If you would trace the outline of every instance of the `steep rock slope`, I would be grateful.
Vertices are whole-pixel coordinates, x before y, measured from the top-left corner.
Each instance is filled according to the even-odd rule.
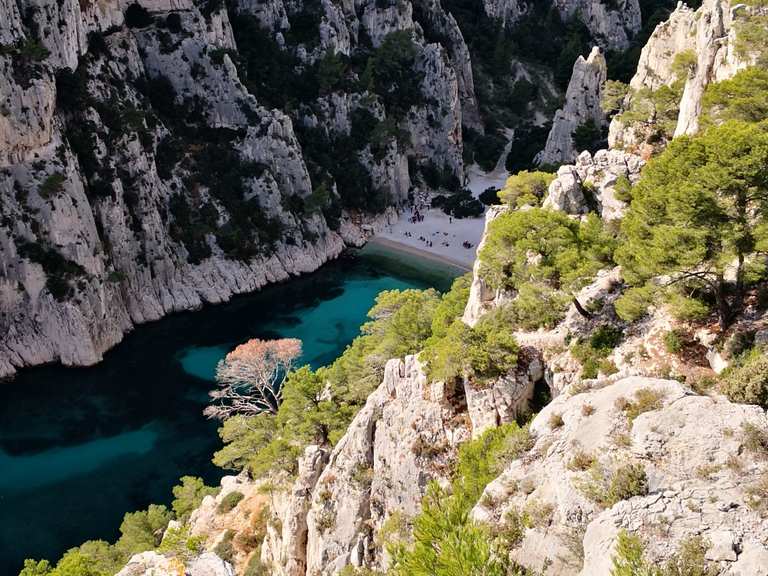
[[[543,511],[525,531],[513,555],[518,562],[536,571],[547,565],[546,574],[609,575],[618,534],[623,529],[642,535],[650,559],[664,560],[674,553],[684,538],[700,535],[709,542],[706,557],[733,574],[756,574],[768,553],[764,521],[751,502],[751,487],[765,470],[765,464],[745,452],[744,425],[768,429],[765,411],[755,406],[744,406],[696,395],[675,381],[633,377],[602,387],[600,382],[583,392],[566,391],[545,408],[531,424],[538,438],[530,457],[513,462],[500,477],[487,486],[484,497],[472,513],[479,522],[503,523],[502,519],[525,509]],[[648,493],[614,503],[600,501],[605,479],[632,464],[641,466],[647,476]],[[632,401],[639,390],[659,398],[654,406],[630,420],[624,413],[624,401]],[[573,463],[578,453],[587,462],[586,468],[579,468]],[[583,545],[583,559],[580,552],[574,541]]]
[[[602,47],[616,49],[621,49],[627,46],[632,35],[640,29],[641,15],[639,3],[635,0],[624,0],[614,3],[605,3],[598,0],[554,0],[553,5],[564,20],[576,18],[584,24]],[[507,26],[512,26],[521,18],[532,9],[534,3],[523,0],[484,0],[485,11],[489,16],[499,19]]]
[[[136,323],[157,319],[170,312],[199,307],[318,267],[350,244],[359,244],[374,227],[391,216],[385,207],[403,202],[412,184],[409,158],[462,175],[462,102],[474,108],[471,65],[457,25],[437,4],[424,7],[446,38],[446,46],[426,43],[409,4],[387,7],[372,3],[290,5],[241,3],[235,11],[213,4],[146,2],[147,11],[116,2],[84,3],[62,1],[19,6],[11,1],[0,6],[4,49],[0,58],[0,93],[4,102],[0,116],[0,270],[0,376],[12,375],[18,367],[59,360],[66,364],[93,364]],[[269,84],[253,77],[252,42],[276,51],[273,57],[298,91],[329,54],[376,50],[391,31],[410,35],[415,94],[398,117],[392,104],[363,91],[347,93],[339,86],[296,93],[306,103],[287,114],[273,107]],[[352,167],[330,175],[326,167],[334,158],[318,158],[316,141],[358,140],[345,159]],[[362,121],[369,133],[377,125],[388,126],[374,143],[357,135]],[[311,16],[319,24],[309,38],[291,30]],[[235,37],[239,29],[247,45],[238,47]]]
[[[634,100],[643,100],[642,91],[656,91],[663,87],[670,88],[676,101],[669,137],[697,132],[703,92],[708,84],[729,78],[752,62],[752,56],[740,52],[736,37],[739,26],[755,9],[721,0],[705,0],[696,11],[680,3],[668,19],[657,27],[642,51],[636,73],[630,82],[630,92],[624,103],[624,109],[630,109]],[[638,149],[651,138],[660,121],[650,117],[641,121],[627,120],[618,115],[612,120],[609,132],[609,146]]]
[[[572,75],[566,93],[565,106],[556,112],[544,149],[536,159],[540,164],[559,164],[575,161],[577,152],[573,139],[576,129],[588,123],[595,130],[601,130],[606,124],[606,117],[600,105],[603,86],[607,78],[607,66],[604,57],[599,48],[594,47],[586,60],[580,56],[574,65]]]

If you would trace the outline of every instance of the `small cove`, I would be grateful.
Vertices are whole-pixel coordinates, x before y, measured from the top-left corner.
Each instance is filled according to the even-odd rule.
[[[123,513],[171,501],[171,488],[183,474],[202,476],[208,484],[215,484],[224,472],[210,464],[211,454],[220,447],[216,423],[205,419],[202,414],[216,363],[227,350],[251,337],[300,337],[304,346],[302,361],[316,367],[332,362],[358,333],[377,294],[382,290],[434,287],[444,291],[460,271],[426,259],[371,246],[354,255],[341,258],[314,273],[223,304],[173,316],[136,329],[97,366],[86,368],[42,367],[23,371],[15,380],[0,384],[0,576],[16,576],[25,557],[57,559],[65,550],[89,539],[115,540]]]

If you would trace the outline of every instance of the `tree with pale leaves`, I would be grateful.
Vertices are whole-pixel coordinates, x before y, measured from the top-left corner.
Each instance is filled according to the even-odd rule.
[[[287,376],[302,351],[301,340],[289,339],[268,340],[252,339],[237,347],[218,363],[216,373],[218,388],[210,392],[212,403],[203,411],[207,417],[223,420],[235,415],[252,416],[264,413],[277,414],[282,398],[282,387]]]

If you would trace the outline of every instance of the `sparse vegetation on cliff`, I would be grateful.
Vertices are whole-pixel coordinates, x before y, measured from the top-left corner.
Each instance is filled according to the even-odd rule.
[[[315,371],[305,367],[290,373],[283,387],[283,401],[276,415],[263,414],[255,417],[235,416],[225,421],[220,433],[225,445],[214,457],[214,463],[227,468],[246,469],[257,476],[273,469],[295,472],[297,457],[306,445],[312,443],[333,444],[342,436],[351,420],[381,380],[386,360],[419,352],[432,337],[445,337],[446,329],[463,310],[468,290],[468,278],[462,277],[455,281],[452,290],[441,297],[435,290],[385,291],[377,297],[376,304],[369,312],[370,321],[362,327],[361,334],[332,365]]]
[[[504,538],[494,535],[487,527],[474,523],[469,516],[471,509],[481,496],[486,485],[500,473],[509,461],[524,454],[531,446],[528,429],[514,424],[507,424],[486,432],[480,437],[461,446],[449,493],[435,484],[430,486],[422,504],[422,510],[413,521],[413,541],[394,541],[387,544],[393,558],[392,575],[397,576],[451,576],[457,574],[482,574],[486,576],[504,576],[515,573],[515,566],[508,559],[504,549]]]

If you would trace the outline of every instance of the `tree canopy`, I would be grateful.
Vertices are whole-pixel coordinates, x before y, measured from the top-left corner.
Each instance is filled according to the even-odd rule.
[[[683,136],[672,141],[666,150],[646,166],[641,179],[632,191],[632,203],[621,227],[623,240],[616,252],[616,260],[622,267],[625,280],[635,287],[644,287],[646,291],[661,287],[704,291],[716,301],[721,324],[725,326],[731,317],[733,303],[740,300],[747,267],[747,255],[768,249],[768,227],[765,216],[768,205],[768,123],[751,124],[739,121],[729,121],[694,137]],[[726,273],[732,270],[736,279],[733,297],[729,298]],[[659,282],[653,280],[660,276],[665,278]],[[622,298],[633,298],[632,293]]]
[[[513,207],[520,207],[524,205],[539,206],[550,184],[554,180],[555,175],[551,173],[540,171],[531,171],[523,170],[511,176],[507,179],[503,188],[498,192],[498,196],[501,201]]]
[[[583,221],[573,219],[562,212],[539,208],[508,212],[501,215],[490,224],[487,240],[480,254],[485,279],[494,287],[518,289],[526,283],[545,284],[553,288],[574,291],[580,288],[593,278],[596,272],[610,264],[614,245],[614,238],[605,231],[599,218],[592,213]]]

